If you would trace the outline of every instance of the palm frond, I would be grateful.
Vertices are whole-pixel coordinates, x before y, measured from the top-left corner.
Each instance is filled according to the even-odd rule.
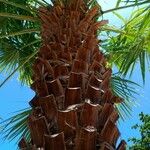
[[[44,7],[51,5],[49,3],[44,0],[33,0],[34,2],[41,6],[45,6]],[[50,1],[51,3],[51,0]]]
[[[118,0],[115,8],[114,8],[107,10],[103,11],[103,14],[109,13],[119,10],[128,8],[138,6],[142,6],[146,4],[148,4],[149,6],[150,2],[149,0],[142,0],[135,3],[134,3],[127,5],[119,6],[119,5],[121,1],[122,0]]]
[[[138,4],[142,2],[146,2],[150,3],[150,1],[148,0],[117,0],[116,7],[117,7],[122,3],[127,3],[125,4],[131,3],[136,4],[138,7]]]
[[[4,17],[11,18],[18,20],[22,20],[33,21],[38,21],[38,18],[30,16],[22,15],[14,14],[2,12],[0,12],[0,17]]]
[[[101,31],[110,32],[119,33],[126,34],[126,32],[119,28],[115,27],[115,26],[106,25],[104,26],[100,29],[100,33]],[[128,35],[127,34],[127,36],[128,36]]]
[[[21,110],[17,112],[14,113],[19,113],[13,116],[8,119],[1,122],[0,121],[1,127],[1,133],[5,140],[7,139],[7,140],[11,141],[15,139],[16,137],[18,140],[18,141],[23,137],[25,137],[27,141],[30,141],[30,137],[29,130],[27,124],[27,119],[30,113],[31,113],[31,109],[29,108]]]
[[[0,39],[8,37],[11,37],[20,35],[30,33],[35,33],[35,32],[39,33],[39,29],[26,29],[21,31],[5,34],[7,35],[0,35]]]
[[[131,116],[132,109],[136,104],[135,100],[136,100],[135,96],[139,95],[138,93],[138,89],[140,86],[136,83],[132,81],[126,79],[122,77],[118,74],[114,74],[111,79],[111,87],[115,95],[116,95],[120,97],[124,100],[122,104],[116,104],[115,106],[119,113],[121,118],[124,120],[127,119],[125,118]]]
[[[28,5],[25,5],[14,2],[6,0],[0,0],[0,2],[13,6],[30,12],[33,10],[31,9],[30,8]]]
[[[126,19],[126,24],[119,30],[111,30],[116,33],[118,32],[118,34],[109,34],[110,37],[108,41],[102,45],[108,55],[109,62],[115,64],[123,75],[126,76],[129,72],[131,75],[135,67],[135,64],[139,63],[141,67],[141,73],[143,80],[144,83],[145,79],[145,72],[146,68],[145,64],[147,60],[146,58],[150,59],[150,51],[149,42],[150,32],[149,34],[150,26],[150,18],[147,16],[150,16],[150,9],[147,9],[147,7],[145,8],[141,8],[135,11],[127,21]],[[142,11],[142,16],[141,14]]]
[[[29,8],[26,6],[34,6],[35,4],[35,9],[37,3],[33,0],[24,0],[20,1],[16,0],[6,1],[2,3],[3,0],[0,1],[1,12],[12,15],[13,13],[17,14],[17,17],[24,16],[28,17],[29,15],[29,19],[23,20],[26,18],[18,18],[22,20],[17,20],[13,18],[1,17],[0,18],[0,30],[1,34],[0,43],[0,72],[4,71],[6,72],[8,76],[4,82],[3,83],[9,79],[16,71],[19,71],[19,78],[22,79],[22,83],[25,83],[30,84],[31,82],[31,77],[32,73],[31,68],[33,62],[37,51],[40,45],[41,41],[39,34],[40,28],[40,22],[38,21],[30,21],[37,16],[35,12],[25,10],[20,7],[21,8],[18,8],[20,5],[26,7],[24,8]],[[33,54],[35,56],[31,57],[29,57]],[[15,6],[13,5],[18,4]]]
[[[28,67],[24,65],[26,65],[30,60],[31,59],[34,57],[36,56],[34,55],[36,55],[38,51],[33,52],[35,53],[31,53],[31,55],[29,57],[19,64],[17,68],[13,68],[13,72],[0,84],[0,87],[2,87],[13,75],[23,67],[25,67],[23,66]],[[15,67],[17,64],[18,63],[14,63]],[[30,81],[32,80],[27,79]],[[12,58],[13,60],[15,59],[13,58]],[[7,67],[10,68],[10,66]],[[26,70],[25,73],[27,73]],[[29,70],[31,70],[30,68]],[[14,67],[14,66],[13,65],[13,67]],[[28,73],[29,73],[29,72],[28,71]],[[30,76],[31,76],[31,75],[30,74]]]

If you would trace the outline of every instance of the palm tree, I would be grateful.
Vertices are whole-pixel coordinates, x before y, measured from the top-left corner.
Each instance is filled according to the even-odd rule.
[[[87,8],[87,3],[82,0],[71,0],[73,1],[62,2],[64,1],[54,2],[53,7],[48,9],[43,7],[39,8],[39,14],[41,21],[41,33],[43,42],[33,66],[33,74],[32,78],[33,82],[31,87],[36,93],[35,97],[29,102],[32,107],[32,111],[28,118],[28,123],[32,140],[28,145],[23,138],[19,144],[20,149],[31,147],[49,149],[78,149],[76,150],[112,149],[116,148],[116,143],[120,133],[115,123],[118,118],[118,114],[112,104],[122,102],[122,99],[114,95],[110,89],[111,69],[106,67],[106,61],[103,55],[99,50],[98,46],[99,42],[96,34],[97,29],[107,22],[103,20],[104,21],[97,22],[95,17],[99,15],[99,7],[95,6],[90,9]]]
[[[31,114],[27,117],[30,134],[27,130],[26,126],[23,133],[27,138],[31,134],[31,139],[28,143],[24,137],[19,144],[19,148],[32,149],[42,147],[46,149],[116,149],[116,142],[120,134],[116,125],[116,122],[119,116],[114,103],[121,103],[122,99],[113,93],[112,89],[110,89],[111,70],[108,66],[107,61],[103,53],[99,51],[99,46],[100,41],[98,38],[97,32],[103,29],[102,25],[108,22],[103,20],[98,23],[98,16],[103,13],[96,1],[91,1],[73,0],[71,1],[55,1],[49,7],[45,7],[46,1],[40,2],[41,7],[37,9],[37,5],[28,7],[23,7],[24,11],[17,10],[19,15],[13,15],[6,13],[0,13],[1,15],[17,19],[16,23],[20,28],[20,22],[23,26],[21,28],[28,27],[21,32],[16,32],[2,37],[2,44],[1,48],[6,53],[2,53],[3,58],[1,62],[3,65],[7,64],[10,68],[10,61],[15,60],[12,67],[18,63],[18,67],[14,70],[8,78],[18,70],[21,72],[20,77],[29,83],[32,83],[31,88],[35,91],[36,95],[30,102],[33,111],[26,111],[22,115]],[[18,42],[16,55],[11,55],[10,59],[5,47],[16,46],[16,41]],[[39,51],[35,50],[39,45],[39,37],[37,33],[39,30],[39,24],[41,24],[42,45]],[[12,5],[22,9],[22,5],[21,5],[6,1],[4,5]],[[26,45],[22,42],[29,37],[32,39],[31,43]],[[117,149],[125,149],[125,142],[122,141]],[[15,35],[22,35],[21,40],[16,37],[11,37]],[[28,23],[31,21],[39,21],[40,23]],[[110,51],[107,57],[109,58],[113,51]],[[8,19],[12,26],[13,19]],[[115,58],[119,55],[115,53],[112,58]],[[33,63],[33,59],[36,54],[36,59]],[[31,70],[30,62],[33,65]],[[39,0],[34,4],[39,4]],[[104,29],[109,29],[106,25]],[[30,50],[25,51],[26,47]],[[16,118],[19,120],[21,115]],[[25,19],[30,21],[21,21]],[[22,43],[25,45],[19,47]],[[116,63],[118,66],[123,66]],[[110,11],[105,11],[106,13]]]

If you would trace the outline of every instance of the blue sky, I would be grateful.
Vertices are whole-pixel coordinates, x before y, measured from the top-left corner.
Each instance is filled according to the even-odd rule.
[[[4,119],[5,119],[13,115],[15,111],[25,108],[29,106],[28,103],[32,98],[34,95],[34,93],[29,87],[25,86],[21,86],[21,85],[17,78],[17,75],[13,75],[15,76],[9,80],[1,89],[0,87],[0,117]],[[138,122],[138,114],[142,111],[146,113],[150,114],[150,108],[149,110],[150,102],[150,96],[149,87],[150,83],[149,76],[149,72],[147,72],[146,75],[146,83],[143,87],[138,89],[140,94],[137,98],[137,102],[140,103],[135,107],[133,107],[132,117],[127,119],[123,122],[124,121],[121,121],[119,126],[121,133],[121,138],[127,139],[130,137],[135,136],[139,136],[137,132],[138,131],[131,130],[131,126]],[[15,141],[9,142],[10,141],[5,141],[3,140],[1,134],[0,136],[0,150],[15,150],[16,148]],[[142,85],[142,82],[140,70],[138,64],[131,78],[131,80],[132,80]],[[101,4],[103,9],[105,10],[113,7],[116,1],[112,0],[101,0]],[[116,18],[109,14],[104,19],[108,19],[110,24],[119,25],[121,25],[121,22]],[[133,9],[128,9],[118,12],[120,13],[127,17],[128,15],[132,10]],[[0,84],[7,76],[3,74],[0,74]]]

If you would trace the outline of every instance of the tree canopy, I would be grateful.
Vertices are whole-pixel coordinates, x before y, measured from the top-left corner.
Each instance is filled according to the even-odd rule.
[[[141,123],[139,124],[134,125],[132,128],[132,129],[137,130],[138,130],[139,134],[140,132],[140,136],[139,138],[137,137],[133,137],[128,140],[132,143],[130,147],[128,148],[131,150],[149,150],[150,148],[150,115],[146,114],[145,115],[142,111],[139,115],[139,119]]]

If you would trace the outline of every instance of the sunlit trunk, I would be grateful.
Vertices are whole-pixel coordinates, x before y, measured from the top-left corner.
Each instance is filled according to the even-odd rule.
[[[97,36],[97,32],[107,21],[102,21],[98,22],[96,18],[100,13],[100,9],[97,5],[89,9],[84,1],[85,0],[71,0],[64,4],[61,0],[56,2],[52,8],[39,8],[39,16],[41,20],[42,30],[41,28],[42,41],[42,45],[40,49],[36,60],[33,67],[33,83],[31,87],[36,93],[36,95],[30,102],[31,107],[32,105],[33,110],[28,119],[28,123],[31,135],[31,142],[28,144],[24,138],[20,141],[19,145],[20,149],[35,149],[40,148],[46,150],[121,150],[125,150],[125,143],[123,140],[116,149],[116,143],[120,134],[116,124],[119,116],[113,104],[122,102],[121,98],[114,96],[110,87],[110,82],[112,70],[106,66],[107,62],[99,48],[100,41]]]

